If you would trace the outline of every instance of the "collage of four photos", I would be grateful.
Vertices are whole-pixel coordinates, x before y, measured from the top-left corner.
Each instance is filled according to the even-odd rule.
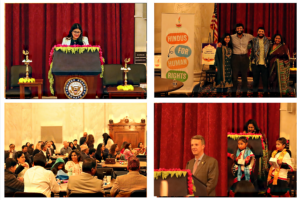
[[[2,198],[63,197],[97,198],[102,197],[254,197],[297,197],[297,1],[293,3],[134,3],[11,3],[7,2],[1,3],[3,13],[1,17],[4,43],[2,55],[3,69],[1,93],[3,98],[1,105],[3,116],[1,124],[4,135],[4,164]]]

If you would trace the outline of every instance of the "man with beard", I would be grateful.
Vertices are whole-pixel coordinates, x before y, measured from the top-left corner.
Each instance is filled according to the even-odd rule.
[[[231,35],[233,47],[232,63],[233,85],[232,92],[232,96],[235,97],[238,84],[238,76],[239,72],[241,72],[242,84],[242,97],[247,97],[247,75],[249,64],[249,59],[247,54],[248,52],[248,43],[253,39],[253,35],[242,32],[244,31],[244,25],[242,24],[237,24],[236,27],[236,34]]]
[[[256,38],[253,38],[252,43],[251,60],[253,76],[253,95],[254,97],[258,97],[258,87],[260,78],[260,74],[262,76],[263,88],[263,96],[267,98],[268,88],[268,76],[267,61],[267,57],[270,45],[270,43],[267,37],[265,37],[265,31],[263,27],[259,27],[258,29],[257,36]]]

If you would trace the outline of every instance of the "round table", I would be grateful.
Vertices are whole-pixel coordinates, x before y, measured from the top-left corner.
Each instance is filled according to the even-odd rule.
[[[177,86],[174,87],[173,84],[173,80],[171,79],[169,79],[158,77],[156,75],[155,80],[155,93],[166,93],[179,89],[184,86],[183,82],[179,81],[177,81]]]

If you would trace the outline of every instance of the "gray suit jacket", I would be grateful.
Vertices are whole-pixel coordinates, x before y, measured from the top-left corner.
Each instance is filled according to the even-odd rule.
[[[218,168],[218,162],[215,158],[208,156],[205,153],[201,161],[198,166],[196,171],[194,175],[195,177],[205,184],[206,183],[208,196],[216,196],[215,188],[218,182],[219,171]],[[193,167],[195,162],[195,158],[194,158],[187,162],[186,169],[190,169],[192,173],[193,171]]]
[[[99,179],[95,176],[93,176],[90,174],[82,172],[82,173],[78,175],[70,176],[69,179],[67,187],[67,195],[69,195],[71,193],[96,193],[100,192],[104,193],[104,190],[102,180]]]

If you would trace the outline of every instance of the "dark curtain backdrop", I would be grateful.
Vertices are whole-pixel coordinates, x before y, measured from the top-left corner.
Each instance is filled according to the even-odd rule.
[[[106,64],[120,64],[124,62],[124,59],[130,57],[132,64],[134,60],[134,19],[135,7],[134,3],[105,4],[97,3],[64,3],[62,4],[6,4],[5,9],[5,64],[7,67],[7,88],[9,85],[9,79],[10,67],[14,65],[21,65],[24,58],[22,51],[24,49],[30,50],[29,58],[33,61],[31,65],[33,71],[32,76],[37,79],[44,79],[44,83],[43,87],[44,91],[43,95],[50,95],[48,76],[48,72],[50,67],[48,63],[49,55],[52,47],[57,44],[61,44],[63,37],[67,36],[73,23],[81,23],[83,31],[83,36],[87,36],[91,45],[100,45],[102,49]],[[103,86],[99,77],[98,82],[98,88]],[[35,96],[36,90],[32,90]],[[96,92],[100,94],[100,89]]]
[[[227,132],[242,132],[244,123],[250,119],[255,119],[262,130],[265,134],[271,144],[275,144],[276,139],[279,137],[280,103],[271,104],[263,103],[174,103],[164,103],[162,104],[155,104],[154,119],[154,168],[185,168],[187,161],[193,158],[190,147],[190,141],[192,136],[197,135],[202,135],[206,141],[205,154],[217,159],[219,166],[219,178],[216,190],[218,196],[227,196],[227,140]]]
[[[238,22],[244,24],[245,28],[244,32],[257,36],[257,28],[263,26],[265,29],[265,36],[272,37],[276,32],[282,35],[289,49],[291,54],[296,51],[296,32],[297,28],[296,23],[296,18],[297,14],[296,7],[296,3],[218,3],[217,6],[218,30],[219,38],[220,40],[224,33],[235,33],[235,26]]]

